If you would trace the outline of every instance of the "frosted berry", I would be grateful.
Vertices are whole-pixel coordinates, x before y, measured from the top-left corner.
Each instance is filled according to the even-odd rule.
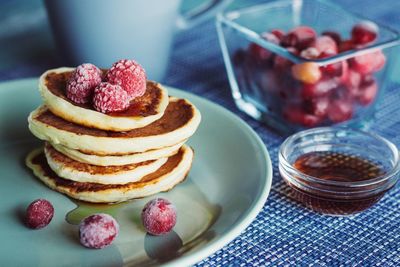
[[[300,54],[301,57],[307,59],[315,59],[319,57],[320,53],[317,49],[313,47],[309,47],[309,48],[302,50]]]
[[[276,36],[279,40],[280,41],[282,40],[285,35],[284,31],[280,29],[273,29],[269,32],[272,34]]]
[[[354,43],[360,45],[364,45],[372,42],[377,38],[378,32],[378,26],[374,23],[370,21],[362,21],[354,26],[351,33],[352,39]]]
[[[80,243],[84,246],[90,248],[94,248],[98,249],[103,248],[111,244],[114,240],[118,234],[119,230],[119,226],[116,220],[112,216],[105,214],[99,213],[87,217],[82,220],[79,225],[79,229]]]
[[[283,113],[284,118],[291,122],[307,127],[311,127],[315,126],[320,123],[324,119],[321,117],[306,113],[301,107],[295,106],[288,106],[284,108]]]
[[[351,102],[343,99],[338,99],[331,102],[329,108],[328,112],[328,116],[330,120],[336,123],[342,122],[348,120],[352,117],[353,111],[353,107]]]
[[[358,99],[359,103],[365,106],[371,104],[374,100],[377,94],[378,90],[378,86],[374,79],[370,81],[366,82],[365,83],[364,81],[359,90]]]
[[[317,64],[313,62],[304,62],[306,63],[297,64],[292,66],[292,73],[293,77],[300,81],[301,81],[308,84],[313,84],[320,80],[321,76],[321,72],[319,68],[318,64]]]
[[[315,39],[317,34],[316,33],[311,27],[305,26],[300,26],[293,28],[282,40],[282,45],[286,47],[296,47],[296,48],[301,50],[306,48],[310,46],[310,45]]]
[[[334,55],[338,53],[338,48],[336,42],[329,36],[320,36],[319,38],[318,36],[312,44],[312,47],[316,48],[320,53],[326,53],[324,54]]]
[[[109,83],[119,85],[127,92],[130,99],[142,96],[146,90],[146,74],[144,68],[136,62],[132,60],[123,59],[123,60],[116,61],[108,71],[106,75],[106,79]]]
[[[332,31],[326,31],[321,34],[324,36],[328,36],[332,38],[336,43],[338,46],[342,41],[340,34],[336,32]]]
[[[354,70],[362,74],[369,74],[373,72],[376,72],[380,70],[384,67],[386,60],[386,58],[382,51],[378,50],[378,51],[373,52],[354,57],[350,60],[351,66]]]
[[[54,213],[54,209],[51,203],[48,201],[44,199],[38,199],[34,201],[28,206],[28,207],[26,211],[25,224],[30,228],[35,229],[39,229],[44,227],[48,225],[51,221],[53,217]]]
[[[81,104],[90,102],[93,92],[96,86],[100,84],[102,79],[102,74],[99,68],[94,65],[89,63],[84,63],[86,64],[79,65],[72,74],[67,82],[66,91],[67,98],[73,101],[73,102]]]
[[[162,235],[170,232],[175,225],[177,216],[176,213],[176,209],[174,205],[167,200],[161,198],[157,198],[148,202],[144,207],[141,214],[142,222],[144,227],[149,234],[156,235]]]
[[[97,87],[95,89],[93,101],[94,108],[98,111],[105,113],[113,112],[122,111],[128,108],[130,103],[128,93],[124,90],[119,85],[107,83],[108,82],[103,82]]]

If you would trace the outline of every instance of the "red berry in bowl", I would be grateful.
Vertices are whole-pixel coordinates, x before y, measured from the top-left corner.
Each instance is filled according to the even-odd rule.
[[[320,56],[320,52],[315,48],[314,47],[310,47],[301,51],[300,55],[302,58],[309,59],[315,59],[319,57]]]
[[[362,84],[359,90],[358,100],[360,104],[364,105],[365,106],[371,104],[374,100],[377,94],[378,90],[378,86],[374,79],[371,81],[367,82]]]
[[[319,98],[314,98],[304,101],[303,106],[305,111],[310,114],[323,118],[327,113],[329,106],[329,99],[326,97],[317,97]]]
[[[373,72],[376,72],[380,70],[384,67],[386,60],[386,58],[384,54],[381,50],[380,50],[373,52],[354,57],[354,58],[350,59],[350,66],[356,71],[362,74],[369,74]]]
[[[280,71],[285,70],[289,69],[287,68],[293,65],[293,62],[286,58],[279,55],[274,56],[273,65],[275,69]],[[293,53],[291,54],[297,55],[298,51],[296,48],[292,47],[287,47],[289,48],[286,48],[288,52]]]
[[[315,39],[315,40],[311,45],[311,47],[313,47],[317,49],[320,53],[324,53],[327,55],[334,55],[338,53],[338,48],[336,43],[331,37],[327,36],[320,36]]]
[[[346,40],[342,41],[339,45],[339,52],[343,52],[351,50],[355,48],[356,48],[356,46],[352,40]]]
[[[290,122],[301,125],[307,127],[313,127],[319,124],[323,119],[320,117],[310,114],[306,113],[301,107],[294,105],[290,105],[286,107],[285,107],[283,111],[283,117],[289,121]]]
[[[324,96],[328,94],[333,90],[338,87],[339,84],[337,79],[327,78],[325,78],[314,84],[306,84],[302,87],[301,92],[303,99],[311,99],[317,97]]]
[[[114,240],[118,234],[119,230],[119,225],[115,219],[111,215],[99,213],[87,217],[82,220],[79,225],[79,229],[80,243],[85,247],[98,249],[103,248],[111,244]]]
[[[249,46],[249,52],[251,56],[257,63],[261,64],[269,60],[270,58],[273,54],[272,52],[257,44],[253,43],[252,42]]]
[[[377,25],[374,23],[370,21],[362,21],[354,26],[351,32],[352,39],[355,44],[360,45],[364,45],[373,42],[377,37],[379,29]]]
[[[279,39],[277,40],[281,41],[285,35],[284,31],[280,29],[274,29],[269,32],[274,35]]]
[[[321,77],[321,72],[319,68],[318,64],[317,64],[313,62],[304,62],[306,63],[302,63],[294,65],[291,67],[293,77],[298,80],[305,83],[309,84],[313,84],[319,81]]]
[[[129,99],[128,94],[125,90],[123,90],[121,86],[115,84],[111,84],[106,82],[102,82],[99,86],[95,88],[93,102],[94,108],[98,111],[104,113],[115,112],[122,111],[128,108],[130,103]]]
[[[96,86],[100,85],[102,78],[102,74],[100,70],[95,65],[88,63],[80,65],[76,68],[67,82],[66,88],[66,92],[67,98],[78,104],[82,104],[90,102],[93,92]]]
[[[37,199],[30,204],[26,210],[25,223],[29,228],[34,229],[39,229],[44,227],[48,225],[51,221],[53,217],[54,213],[54,209],[51,203],[48,201],[44,199]]]
[[[359,73],[355,71],[351,70],[349,70],[348,75],[346,81],[344,81],[344,84],[353,96],[357,95],[358,89],[361,83],[362,79],[362,75]]]
[[[283,37],[282,41],[282,45],[286,47],[295,47],[298,49],[302,50],[308,47],[315,39],[317,35],[315,31],[311,27],[305,26],[300,26],[293,28],[287,35]]]
[[[353,107],[351,101],[346,100],[342,99],[336,99],[331,102],[329,108],[328,112],[328,116],[331,121],[335,123],[343,122],[348,120],[352,117],[353,111]]]
[[[121,86],[123,90],[127,92],[130,100],[134,98],[142,96],[146,90],[146,75],[145,71],[140,64],[132,60],[123,59],[125,60],[120,60],[114,63],[108,71],[106,75],[106,79],[109,83],[114,84]]]
[[[324,36],[328,36],[332,38],[336,43],[339,46],[340,43],[342,42],[340,34],[336,32],[332,31],[326,31],[321,34]]]
[[[167,233],[171,231],[175,225],[177,216],[176,213],[176,209],[174,205],[167,200],[161,198],[157,198],[148,202],[144,207],[141,214],[142,222],[144,227],[149,234],[156,235],[162,235]]]

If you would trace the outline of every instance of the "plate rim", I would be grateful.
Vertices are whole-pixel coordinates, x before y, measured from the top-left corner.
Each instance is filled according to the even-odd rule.
[[[166,89],[171,92],[177,91],[180,94],[187,95],[190,102],[192,98],[204,102],[208,105],[211,105],[221,113],[229,117],[242,128],[249,133],[251,137],[261,149],[261,156],[264,160],[264,173],[260,179],[262,181],[261,188],[253,203],[249,207],[227,230],[227,231],[218,238],[210,242],[198,250],[188,255],[182,255],[168,262],[161,264],[163,266],[187,266],[195,264],[203,260],[219,250],[236,238],[254,221],[256,217],[261,211],[266,202],[271,190],[273,170],[270,155],[266,146],[257,133],[241,118],[228,109],[206,98],[184,90],[171,86],[163,84]],[[38,81],[38,77],[30,77],[26,78],[8,80],[0,82],[0,91],[7,90],[2,87],[13,86],[19,83],[33,83]]]

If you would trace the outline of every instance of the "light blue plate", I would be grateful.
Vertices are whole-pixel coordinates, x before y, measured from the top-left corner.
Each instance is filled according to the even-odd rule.
[[[132,201],[118,206],[86,206],[77,204],[67,197],[49,189],[34,177],[24,164],[25,154],[42,143],[30,134],[27,127],[27,115],[42,102],[37,89],[37,79],[28,79],[9,82],[0,84],[0,197],[0,261],[2,266],[131,266],[136,265],[145,266],[163,263],[167,265],[185,266],[196,263],[219,249],[239,235],[251,222],[262,208],[270,191],[272,176],[271,162],[264,144],[253,130],[239,118],[227,110],[200,97],[175,89],[169,88],[170,95],[187,98],[197,106],[202,114],[202,122],[197,132],[189,141],[195,152],[194,164],[187,180],[169,192],[157,195],[168,199],[178,207],[178,221],[172,233],[162,237],[153,237],[145,234],[140,222],[140,212],[143,206],[150,198]],[[111,246],[100,250],[87,249],[79,244],[77,223],[82,217],[95,212],[106,212],[112,214],[120,224],[120,234]],[[49,226],[40,230],[30,230],[23,225],[22,220],[25,208],[33,199],[46,198],[54,204],[55,215]]]

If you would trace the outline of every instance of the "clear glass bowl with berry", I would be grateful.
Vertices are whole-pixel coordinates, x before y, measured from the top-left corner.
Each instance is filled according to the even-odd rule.
[[[280,132],[288,133],[308,128],[338,124],[366,128],[374,114],[388,76],[396,47],[400,44],[398,32],[350,13],[337,6],[326,1],[308,0],[287,0],[272,2],[238,10],[232,10],[219,14],[217,21],[217,29],[234,100],[240,109],[256,119],[261,120]]]

